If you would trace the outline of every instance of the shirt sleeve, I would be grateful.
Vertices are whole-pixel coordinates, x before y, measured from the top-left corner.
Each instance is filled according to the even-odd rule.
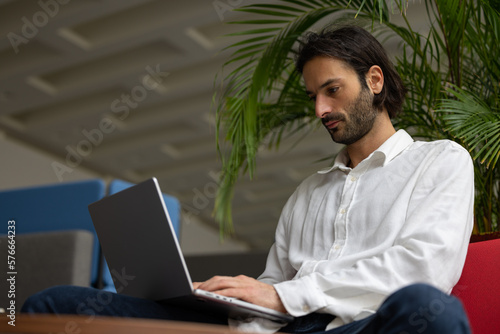
[[[298,195],[293,196],[286,205],[276,233],[276,242],[270,252],[265,272],[260,279],[268,283],[273,284],[288,312],[294,316],[301,316],[318,311],[337,315],[345,323],[362,318],[369,312],[373,312],[389,294],[404,286],[419,282],[431,284],[444,291],[449,293],[459,279],[465,258],[473,221],[474,176],[472,162],[469,154],[461,147],[453,143],[431,160],[427,161],[414,188],[407,209],[406,218],[392,246],[374,256],[362,258],[350,267],[337,270],[329,270],[329,260],[318,261],[310,273],[294,276],[296,272],[290,265],[287,255],[287,237],[286,223]]]

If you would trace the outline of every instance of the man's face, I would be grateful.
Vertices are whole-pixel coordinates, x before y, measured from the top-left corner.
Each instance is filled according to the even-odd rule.
[[[379,113],[373,106],[373,94],[366,86],[362,86],[355,71],[342,61],[337,59],[318,56],[307,62],[302,70],[307,93],[315,103],[316,116],[321,120],[335,142],[347,145],[354,143],[366,135],[372,128],[376,118]]]

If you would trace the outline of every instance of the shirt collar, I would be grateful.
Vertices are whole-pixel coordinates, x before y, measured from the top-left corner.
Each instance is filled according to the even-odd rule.
[[[388,139],[377,149],[368,156],[365,160],[371,159],[374,157],[378,157],[384,160],[383,161],[382,166],[384,166],[402,152],[406,148],[413,143],[412,137],[404,130],[399,130]],[[345,146],[339,153],[335,159],[333,166],[319,171],[320,174],[325,174],[338,169],[342,171],[350,171],[351,167],[347,167],[349,160]]]

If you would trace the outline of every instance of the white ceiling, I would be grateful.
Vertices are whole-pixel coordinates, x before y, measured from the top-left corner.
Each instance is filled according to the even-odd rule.
[[[224,9],[256,2],[247,0],[187,0],[183,1],[165,0],[41,0],[0,1],[0,129],[9,136],[66,160],[66,168],[86,168],[105,177],[114,177],[138,182],[155,175],[164,190],[180,199],[185,217],[193,217],[217,229],[211,214],[220,164],[215,147],[214,114],[211,105],[215,76],[229,55],[221,49],[237,39],[221,35],[244,28],[225,23],[239,16]],[[257,176],[253,181],[243,180],[237,187],[234,202],[235,237],[257,250],[267,249],[273,241],[274,231],[282,206],[301,180],[327,164],[318,160],[332,155],[338,148],[332,144],[326,132],[320,129],[308,135],[290,152],[295,140],[287,140],[280,151],[264,151],[259,159]],[[60,169],[60,176],[64,180],[65,170]]]

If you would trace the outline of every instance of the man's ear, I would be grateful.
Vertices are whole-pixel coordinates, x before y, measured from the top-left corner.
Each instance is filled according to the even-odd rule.
[[[373,65],[368,71],[366,75],[367,84],[373,94],[378,94],[382,91],[384,83],[384,76],[381,68],[377,65]]]

